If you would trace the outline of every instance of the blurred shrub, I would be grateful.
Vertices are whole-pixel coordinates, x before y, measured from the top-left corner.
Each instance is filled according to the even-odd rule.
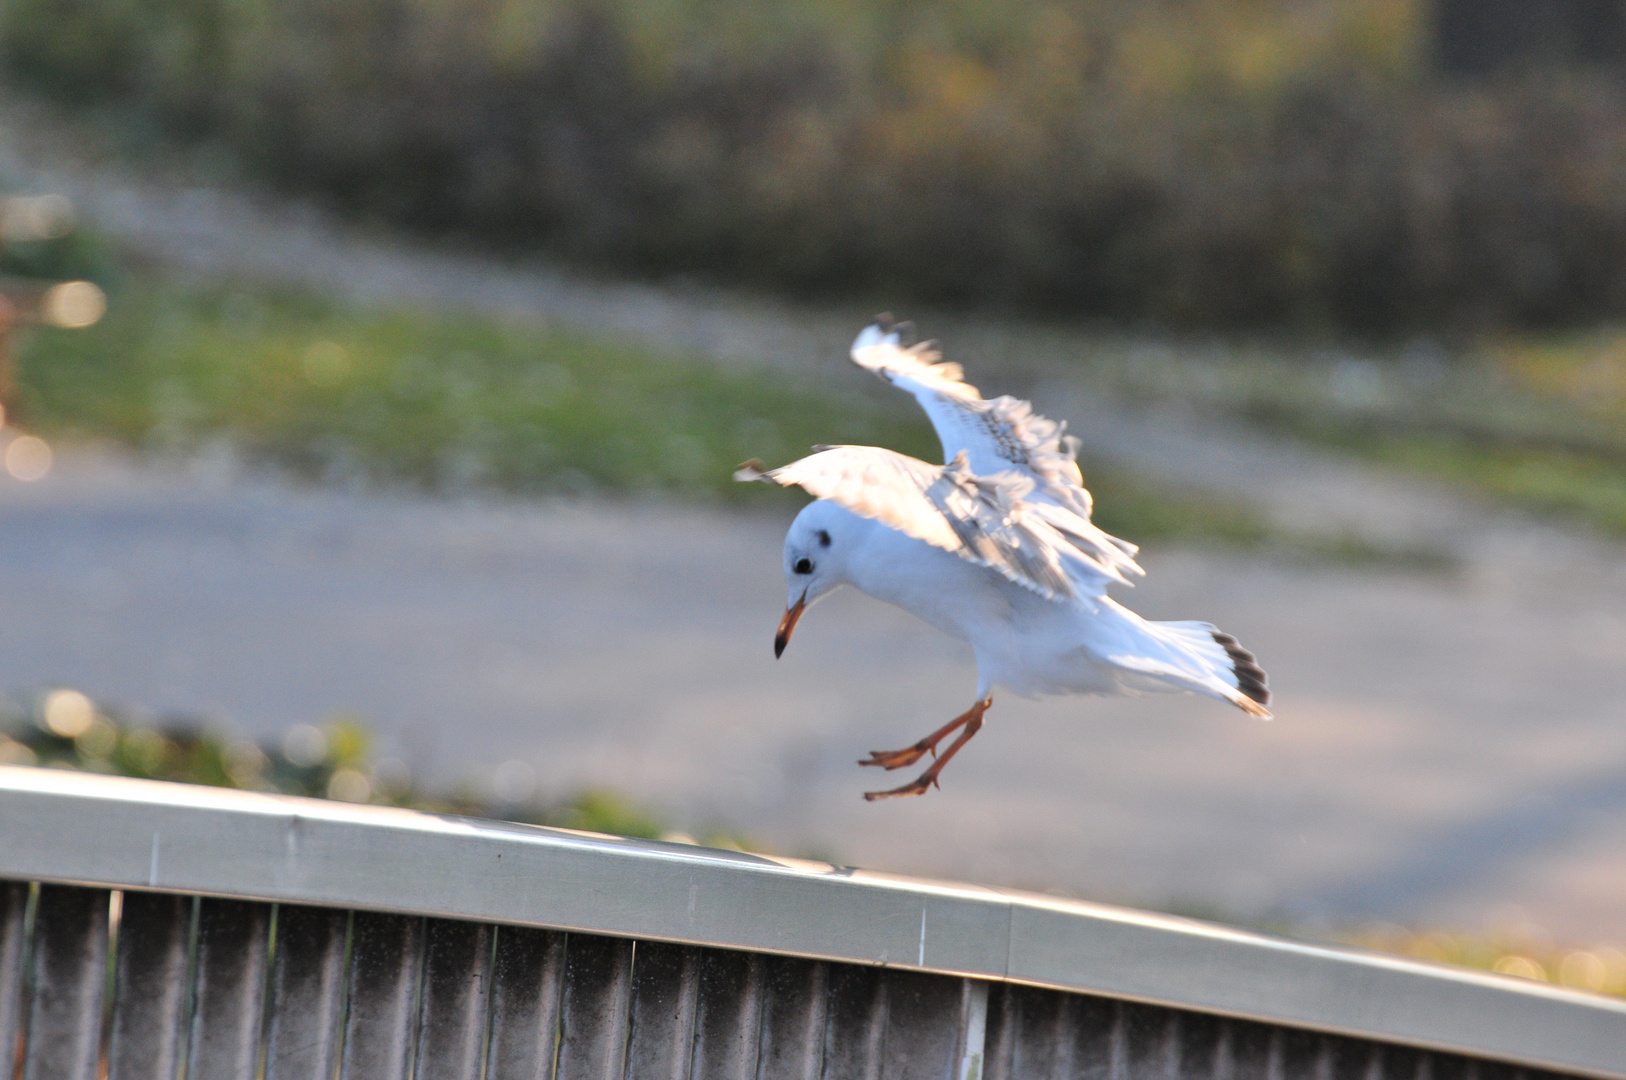
[[[1416,931],[1389,924],[1342,937],[1344,943],[1428,961],[1474,968],[1616,996],[1626,996],[1626,952],[1612,945],[1595,945],[1588,948],[1563,947],[1538,926],[1521,927],[1499,933],[1462,934],[1443,931]]]
[[[1422,324],[1548,323],[1626,313],[1626,85],[1608,71],[1525,71],[1470,85],[1429,75],[1425,0],[1167,0],[1018,0],[1014,2],[786,0],[705,4],[672,0],[10,0],[0,11],[0,41],[13,73],[79,101],[115,102],[175,133],[216,138],[281,186],[323,195],[351,213],[642,272],[700,272],[796,290],[866,291],[951,302],[1020,303],[1068,314],[1210,326],[1290,322],[1388,332]]]
[[[398,759],[374,759],[371,732],[356,718],[337,718],[321,725],[300,724],[267,743],[226,735],[206,724],[190,720],[142,721],[96,703],[78,691],[59,687],[28,702],[0,699],[0,765],[36,766],[363,803],[371,803],[652,839],[675,836],[694,843],[693,837],[674,833],[659,817],[612,792],[596,788],[553,799],[529,794],[521,799],[503,799],[485,790],[490,784],[467,783],[446,793],[430,793],[414,784],[409,768]],[[738,850],[753,846],[742,837],[721,829],[702,833],[699,842]]]

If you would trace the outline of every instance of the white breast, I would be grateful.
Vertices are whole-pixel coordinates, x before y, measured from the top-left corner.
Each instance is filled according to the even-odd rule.
[[[847,554],[846,569],[850,584],[872,597],[898,606],[952,637],[969,642],[976,654],[982,693],[997,685],[1021,695],[1079,692],[1112,692],[1117,684],[1111,673],[1096,666],[1082,649],[1082,621],[1090,616],[1081,607],[1049,601],[987,569],[874,522],[866,521],[863,529],[855,530],[853,550]]]

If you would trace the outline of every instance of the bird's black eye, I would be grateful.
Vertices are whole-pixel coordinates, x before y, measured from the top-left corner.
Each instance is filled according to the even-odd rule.
[[[831,544],[831,538],[828,532],[822,529],[817,532],[818,541],[821,547],[828,548]]]
[[[794,572],[800,575],[810,574],[813,569],[813,564],[808,558],[800,558],[793,566]]]

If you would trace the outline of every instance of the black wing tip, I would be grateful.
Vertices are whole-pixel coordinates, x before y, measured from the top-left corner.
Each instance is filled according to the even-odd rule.
[[[1272,696],[1268,686],[1268,678],[1252,653],[1240,645],[1235,637],[1219,631],[1212,631],[1211,635],[1215,642],[1225,649],[1238,683],[1238,691],[1262,706],[1268,706]]]

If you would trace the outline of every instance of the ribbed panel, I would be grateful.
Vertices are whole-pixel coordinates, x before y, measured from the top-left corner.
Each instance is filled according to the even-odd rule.
[[[492,1011],[488,1080],[552,1080],[558,1040],[562,991],[565,967],[566,935],[526,928],[499,927],[493,970]]]
[[[825,1038],[829,1000],[829,965],[819,962],[785,958],[766,958],[764,962],[767,995],[762,1009],[760,1073],[765,1080],[818,1080],[823,1071]]]
[[[864,965],[815,962],[743,952],[390,915],[290,906],[277,911],[264,1080],[330,1080],[338,1057],[346,1080],[1562,1080],[1558,1075],[1357,1039],[1096,997]],[[26,1080],[95,1080],[108,943],[107,891],[44,885],[31,955],[23,938],[27,887],[0,882],[0,1026],[26,999]],[[108,1080],[176,1080],[192,899],[132,892],[124,897],[108,1068]],[[257,1063],[268,945],[266,904],[204,899],[199,908],[188,1080],[253,1080]]]
[[[94,1080],[97,1072],[108,945],[109,890],[44,884],[40,889],[32,967],[33,995],[28,1022],[24,1080]]]
[[[0,881],[0,1075],[9,1080],[21,1029],[25,955],[26,951],[25,920],[29,889],[26,883]]]
[[[572,934],[568,942],[557,1080],[618,1080],[623,1075],[629,1014],[633,942],[627,940]]]
[[[880,1080],[887,1011],[887,982],[881,969],[851,965],[831,965],[829,977],[829,995],[822,1076],[827,1080]]]
[[[188,963],[194,904],[192,898],[169,894],[128,892],[122,897],[116,968],[114,1020],[109,1049],[108,1080],[176,1080],[183,1046]]]
[[[995,985],[990,993],[985,1080],[1559,1080],[1555,1074],[1379,1043],[1074,994]]]
[[[337,1065],[341,1034],[344,948],[350,915],[346,911],[281,904],[276,915],[276,951],[273,966],[265,1080],[329,1080]]]
[[[765,982],[763,958],[757,954],[716,950],[708,950],[702,954],[699,973],[700,989],[696,1021],[694,1061],[692,1076],[718,1080],[753,1080],[757,1076],[762,1010]]]
[[[444,920],[430,920],[427,925],[427,946],[416,1075],[422,1080],[480,1080],[483,1071],[493,930],[490,925]]]
[[[408,1080],[417,1027],[417,1002],[422,969],[424,929],[423,918],[356,912],[352,926],[350,998],[343,1056],[342,1080]]]
[[[188,1080],[255,1080],[264,1011],[271,905],[233,900],[205,899],[199,904],[196,973],[197,986],[188,1065]]]
[[[882,1075],[889,1080],[935,1080],[952,1075],[955,1053],[959,1045],[962,987],[959,980],[904,971],[893,971],[887,975],[886,1009],[887,1013],[882,1054]]]
[[[643,943],[638,946],[633,980],[630,1026],[625,1075],[630,1080],[688,1080],[694,1052],[695,1026],[699,992],[700,949],[657,943]]]

